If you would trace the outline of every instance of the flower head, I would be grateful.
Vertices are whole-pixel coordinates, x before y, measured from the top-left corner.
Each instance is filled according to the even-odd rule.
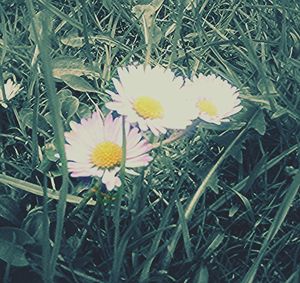
[[[82,119],[80,123],[71,122],[70,126],[72,130],[64,134],[67,143],[65,146],[68,163],[68,167],[72,177],[76,177],[97,176],[102,178],[102,182],[106,185],[107,189],[110,190],[121,185],[121,182],[117,174],[119,172],[122,159],[122,118],[120,117],[113,119],[111,112],[104,118],[102,118],[99,111],[93,113],[92,117],[87,119]],[[152,159],[147,152],[153,147],[144,139],[143,139],[137,128],[131,128],[126,122],[125,126],[126,138],[126,153],[125,168],[134,168],[147,165]],[[129,169],[127,172],[132,173]]]
[[[187,98],[188,96],[193,105],[193,113],[194,117],[198,117],[207,122],[218,124],[229,121],[228,117],[240,111],[243,108],[240,104],[240,99],[238,99],[239,94],[237,88],[231,85],[226,81],[214,75],[201,75],[192,81],[187,82],[184,88]]]
[[[14,97],[18,94],[21,89],[21,85],[13,82],[10,78],[9,81],[8,79],[4,85],[5,95],[7,101],[11,100]],[[5,108],[7,108],[7,104],[4,101],[4,93],[3,95],[1,88],[0,90],[0,105],[1,105]]]
[[[175,77],[171,70],[158,66],[152,68],[149,66],[145,67],[141,65],[136,66],[132,65],[125,68],[118,68],[119,80],[113,79],[114,85],[118,94],[108,91],[113,101],[106,103],[108,109],[117,111],[120,115],[125,115],[130,123],[137,123],[142,132],[150,129],[154,135],[159,135],[159,133],[165,133],[167,129],[184,129],[187,125],[191,124],[191,118],[184,105],[184,101],[182,97],[180,89],[183,83],[183,79],[179,77]]]

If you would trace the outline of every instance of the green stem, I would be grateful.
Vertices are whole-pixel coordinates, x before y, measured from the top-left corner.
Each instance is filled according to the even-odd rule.
[[[126,135],[125,122],[125,118],[126,117],[122,116],[122,158],[120,170],[121,187],[118,190],[117,197],[117,201],[115,209],[114,220],[115,227],[114,244],[114,251],[113,264],[111,278],[110,282],[115,283],[119,282],[119,275],[121,267],[121,263],[119,262],[118,257],[120,233],[120,213],[122,197],[124,192],[125,184],[125,174],[126,152]]]
[[[52,62],[49,49],[50,44],[49,41],[48,32],[47,17],[43,20],[41,36],[38,34],[36,25],[34,21],[34,10],[32,0],[26,0],[27,7],[33,30],[34,37],[39,49],[41,58],[42,67],[44,75],[45,85],[48,98],[54,131],[54,140],[61,160],[62,182],[60,190],[60,197],[57,205],[56,222],[56,227],[54,245],[49,265],[49,281],[54,282],[55,270],[58,256],[61,244],[65,213],[68,188],[68,176],[67,161],[64,146],[64,129],[60,114],[59,104],[54,81],[52,74]]]

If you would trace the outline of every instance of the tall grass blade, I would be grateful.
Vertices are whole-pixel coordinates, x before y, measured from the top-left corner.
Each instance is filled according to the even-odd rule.
[[[280,229],[281,225],[282,225],[287,214],[298,191],[300,184],[300,171],[298,168],[298,172],[293,179],[293,181],[287,190],[287,192],[278,210],[266,237],[261,248],[257,257],[252,265],[244,277],[241,283],[250,283],[254,282],[255,276],[257,272],[259,266],[263,258],[267,252],[267,249],[270,243]]]

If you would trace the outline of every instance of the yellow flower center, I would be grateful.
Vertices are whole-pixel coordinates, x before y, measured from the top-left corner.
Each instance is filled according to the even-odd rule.
[[[211,101],[204,99],[199,101],[198,101],[197,105],[201,113],[205,113],[209,115],[210,116],[216,116],[218,112],[216,107]]]
[[[164,113],[163,108],[160,102],[152,98],[145,96],[140,96],[135,100],[133,104],[133,108],[137,113],[140,116],[145,119],[149,118],[150,119],[162,118]]]
[[[120,165],[122,158],[122,148],[118,145],[114,143],[110,142],[102,142],[97,145],[93,150],[91,156],[91,160],[93,164],[101,168],[106,169],[107,169]]]

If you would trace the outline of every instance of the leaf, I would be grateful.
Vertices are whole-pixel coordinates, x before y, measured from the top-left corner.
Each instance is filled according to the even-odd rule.
[[[166,30],[164,36],[165,37],[166,37],[175,31],[176,27],[176,23],[172,23]]]
[[[40,35],[43,33],[43,20],[47,17],[49,17],[49,14],[44,10],[38,12],[33,16],[33,20],[35,24],[35,28],[37,29],[37,34]],[[36,42],[33,30],[33,28],[32,24],[30,24],[29,29],[29,36],[32,41]],[[48,29],[48,31],[51,31],[53,27],[53,18],[50,18]]]
[[[235,193],[240,199],[243,203],[246,208],[248,215],[249,216],[251,221],[254,221],[254,213],[251,205],[249,200],[244,195],[237,191],[233,189],[230,190]]]
[[[92,86],[84,79],[75,75],[67,74],[69,75],[62,75],[61,78],[69,87],[77,91],[86,92],[101,93]]]
[[[89,107],[85,104],[84,103],[80,103],[78,108],[77,113],[80,118],[86,118],[91,116],[91,111]]]
[[[243,145],[241,141],[240,143],[239,143],[235,146],[233,147],[231,152],[230,154],[238,163],[243,164],[243,151],[242,153]]]
[[[207,248],[204,252],[202,256],[205,258],[209,257],[221,244],[223,241],[225,237],[226,236],[222,233],[218,233],[214,239]]]
[[[20,211],[20,208],[18,204],[13,198],[6,196],[1,196],[0,199],[0,217],[3,218],[13,224],[17,226],[20,224],[20,219],[19,221],[18,215]]]
[[[201,266],[194,280],[194,283],[207,283],[209,282],[208,278],[209,280],[209,274],[206,266],[205,265],[201,265]]]
[[[22,266],[27,266],[29,263],[26,257],[26,250],[24,246],[28,244],[33,244],[35,241],[29,234],[23,230],[17,228],[5,227],[0,227],[0,258],[7,263],[12,265],[21,267]]]
[[[255,119],[252,121],[251,128],[252,128],[258,132],[259,134],[263,136],[265,134],[266,130],[266,122],[265,120],[263,111],[260,111],[257,115]]]
[[[68,89],[61,89],[61,90],[57,92],[57,96],[58,95],[61,102],[65,99],[70,96],[72,96],[72,91]]]
[[[158,45],[162,37],[162,32],[160,28],[155,24],[154,23],[151,29],[152,38],[152,42],[153,44],[157,44]]]
[[[39,130],[41,130],[47,133],[48,131],[49,133],[52,129],[51,125],[48,122],[45,118],[45,117],[40,114],[38,114],[38,126]],[[33,113],[31,112],[24,114],[23,118],[23,122],[27,127],[31,129],[33,125]]]
[[[61,104],[61,112],[63,116],[67,121],[71,119],[78,109],[79,105],[79,101],[76,97],[70,96],[64,99]]]
[[[99,78],[100,76],[99,72],[98,72],[91,66],[84,64],[84,62],[78,59],[70,57],[59,57],[53,59],[53,75],[55,78],[62,79],[63,76],[68,75],[72,75],[80,77],[81,76],[85,76],[95,78]]]
[[[135,14],[137,18],[141,19],[142,23],[144,21],[146,26],[149,28],[150,27],[151,27],[153,21],[153,17],[155,13],[156,9],[152,5],[148,4],[149,5],[135,5],[132,10],[134,14]]]
[[[51,162],[55,162],[60,158],[56,155],[58,155],[58,153],[54,145],[55,144],[50,143],[46,143],[48,144],[45,144],[44,148],[44,152],[48,160],[53,161]]]
[[[287,114],[288,114],[288,110],[286,108],[279,106],[281,105],[276,105],[276,111],[272,114],[271,119],[275,119],[279,118],[284,115]]]
[[[229,215],[227,216],[232,217],[233,217],[239,209],[239,206],[234,206],[236,205],[232,206],[229,210],[229,214],[228,212]]]
[[[78,33],[79,32],[71,30],[66,36],[61,39],[61,43],[62,43],[67,46],[69,46],[75,48],[81,48],[85,45],[85,40],[83,36],[78,35]],[[98,42],[103,43],[105,43],[112,47],[116,46],[118,42],[112,38],[110,36],[101,34],[97,34],[97,35],[87,37],[90,44],[94,45]]]
[[[219,182],[218,176],[217,172],[214,172],[214,173],[211,177],[208,183],[207,182],[207,186],[211,188],[215,194],[219,194],[218,184]]]
[[[232,132],[228,132],[220,136],[218,136],[214,137],[214,141],[219,145],[225,147],[225,148],[229,146],[229,144],[233,141],[236,136],[236,133]],[[230,151],[230,156],[232,156],[235,160],[241,164],[243,163],[243,156],[242,152],[243,146],[243,140],[242,140],[238,142],[232,147],[231,153]]]
[[[40,243],[44,242],[43,223],[44,219],[43,211],[39,210],[34,210],[30,212],[24,220],[22,226],[23,229],[29,234],[39,243]]]
[[[277,91],[272,81],[269,79],[263,78],[265,79],[260,79],[257,84],[257,86],[262,95],[268,95],[272,94],[272,95],[276,94],[278,95]]]

